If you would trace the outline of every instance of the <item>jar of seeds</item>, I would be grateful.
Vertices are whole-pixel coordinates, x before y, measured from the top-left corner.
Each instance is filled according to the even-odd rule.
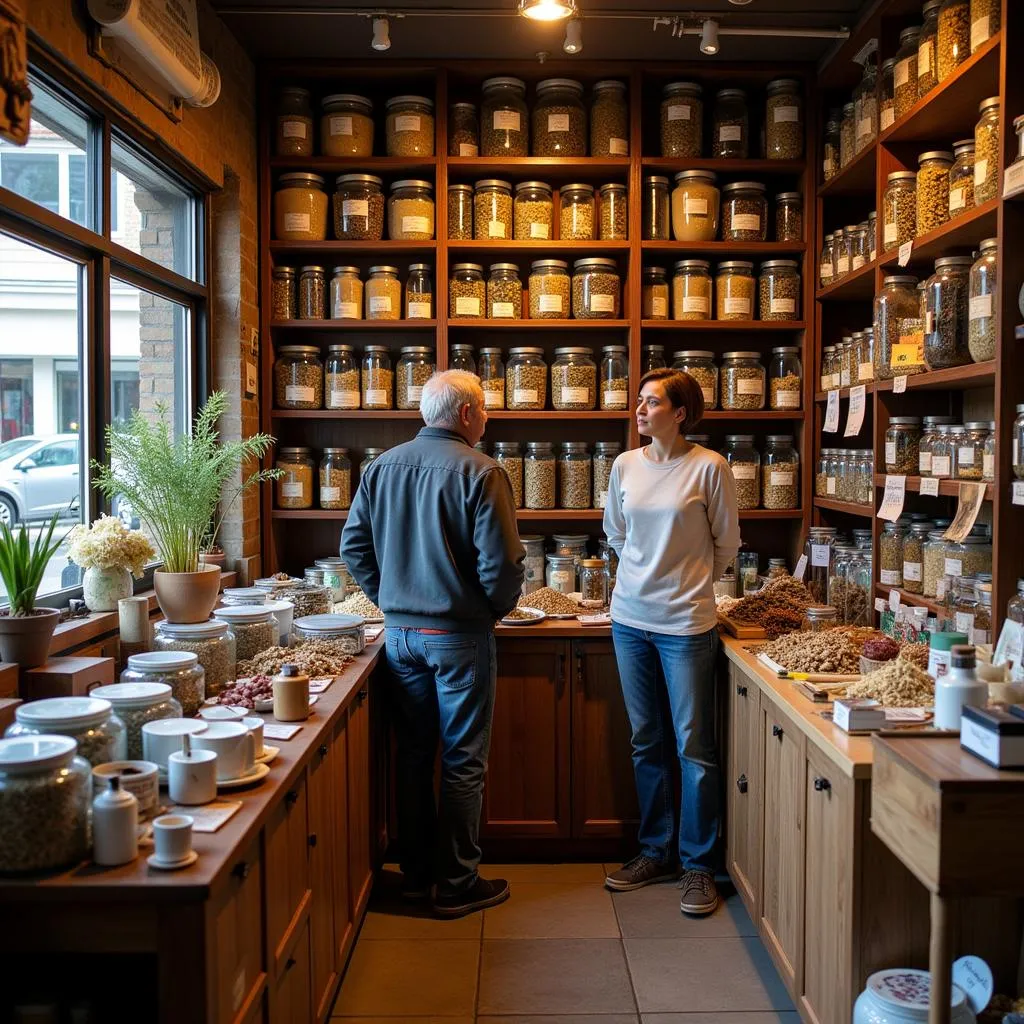
[[[887,175],[887,183],[883,198],[883,252],[890,252],[896,250],[906,242],[910,241],[917,235],[917,173],[910,171],[896,171]]]
[[[292,267],[279,266],[272,269],[272,317],[276,322],[297,319],[297,281],[296,270]]]
[[[460,343],[449,346],[449,369],[465,371],[477,375],[477,368],[473,353],[473,346],[469,344]]]
[[[980,118],[975,127],[975,148],[974,187],[975,205],[980,205],[998,196],[1000,176],[999,169],[999,124],[1000,100],[997,95],[981,101],[979,106]]]
[[[323,365],[319,358],[319,350],[316,346],[296,345],[286,345],[279,348],[273,371],[274,383],[274,405],[280,409],[320,409],[323,404]]]
[[[894,522],[885,522],[879,542],[879,583],[884,586],[895,587],[903,587],[903,565],[904,531],[901,524]]]
[[[383,238],[383,229],[385,201],[382,191],[382,179],[371,174],[344,174],[337,177],[333,203],[334,229],[335,237],[340,240],[379,241]]]
[[[491,264],[487,287],[487,317],[493,319],[522,319],[522,284],[519,278],[517,265],[508,263]]]
[[[870,327],[859,333],[861,337],[855,337],[855,349],[852,358],[857,367],[857,384],[872,382],[875,377],[874,361],[875,341],[874,327]]]
[[[552,406],[558,410],[591,410],[595,408],[597,391],[597,367],[593,360],[593,349],[581,347],[568,347],[555,349],[556,358],[551,368]]]
[[[476,182],[474,192],[474,238],[478,240],[509,239],[513,238],[513,202],[510,182],[499,179],[485,179]]]
[[[897,120],[901,119],[917,101],[917,62],[919,39],[921,31],[920,26],[911,26],[901,31],[899,37],[899,49],[896,56],[896,64],[894,70],[894,113]]]
[[[313,488],[314,462],[311,448],[301,447],[281,447],[274,467],[283,472],[275,481],[276,505],[282,509],[308,509],[313,507]]]
[[[932,476],[932,464],[933,446],[939,435],[937,430],[940,425],[953,423],[953,416],[925,416],[923,423],[923,427],[919,443],[918,473],[923,477]]]
[[[671,196],[672,233],[676,241],[695,242],[713,241],[717,237],[720,208],[720,193],[715,184],[716,176],[713,172],[704,170],[679,171],[675,176],[676,185]]]
[[[855,115],[857,110],[853,102],[843,105],[842,112],[842,118],[840,124],[840,170],[844,169],[853,159],[856,154],[856,120]]]
[[[530,319],[568,319],[570,314],[570,297],[571,285],[568,273],[568,265],[566,261],[545,259],[532,262],[528,284],[529,308]]]
[[[895,85],[894,78],[896,58],[892,57],[884,61],[881,67],[881,77],[879,111],[879,129],[882,134],[895,123]]]
[[[949,219],[953,219],[974,208],[974,180],[975,144],[973,138],[954,142],[954,162],[949,174]]]
[[[992,545],[987,526],[975,526],[965,540],[961,542],[947,541],[944,551],[944,575],[956,577],[975,577],[980,573],[992,573]]]
[[[722,187],[722,240],[735,242],[750,241],[764,241],[767,236],[767,204],[764,185],[758,182],[742,181],[728,184]]]
[[[589,609],[600,609],[606,607],[608,603],[608,586],[609,582],[606,562],[600,558],[586,558],[581,560],[579,573],[581,598],[581,607]]]
[[[929,279],[926,294],[926,319],[924,339],[924,358],[930,370],[941,369],[971,363],[971,357],[968,344],[969,278],[973,258],[953,256],[936,259],[935,274]]]
[[[406,346],[402,348],[396,370],[396,405],[399,410],[414,410],[419,408],[423,387],[434,373],[436,368],[433,350],[427,346]]]
[[[311,96],[309,89],[292,86],[287,86],[282,88],[278,94],[275,106],[275,137],[274,152],[276,156],[296,156],[307,157],[313,154],[313,128]]]
[[[628,348],[619,344],[602,347],[602,358],[600,368],[600,409],[605,410],[625,410],[629,408],[628,357]]]
[[[320,508],[331,510],[345,510],[351,506],[351,465],[347,448],[339,447],[324,448],[319,468],[319,486]]]
[[[363,296],[364,288],[359,276],[359,268],[355,266],[338,266],[333,268],[329,291],[330,297],[330,318],[335,319],[352,319],[359,320],[363,318]]]
[[[327,213],[328,203],[323,176],[301,171],[280,174],[273,201],[274,238],[278,240],[308,242],[325,240],[327,236]]]
[[[840,119],[830,118],[826,123],[823,141],[823,181],[828,183],[840,170]]]
[[[511,348],[505,376],[506,394],[506,407],[510,410],[526,411],[531,410],[541,410],[545,408],[547,396],[547,367],[543,358],[544,350],[540,348],[528,347]]]
[[[799,319],[801,283],[797,260],[772,260],[762,263],[759,281],[759,317],[761,321],[790,321]]]
[[[434,306],[433,283],[430,263],[414,263],[409,266],[409,275],[405,287],[405,319],[432,319],[434,315]]]
[[[938,14],[941,0],[927,0],[923,8],[923,22],[918,41],[917,78],[917,98],[921,99],[939,83],[937,54]]]
[[[553,238],[553,202],[551,185],[534,180],[516,184],[513,210],[514,236],[516,240],[546,240]]]
[[[504,442],[500,441],[495,443],[494,450],[494,459],[502,467],[509,479],[512,489],[515,508],[519,509],[523,507],[523,479],[524,465],[519,442]]]
[[[801,408],[802,368],[798,346],[781,346],[772,349],[769,373],[770,408],[774,410],[797,409]]]
[[[819,286],[824,288],[833,283],[834,277],[834,233],[824,235],[823,245],[819,261]]]
[[[891,379],[900,375],[921,372],[923,368],[923,349],[919,354],[917,342],[910,340],[914,335],[904,334],[905,322],[918,319],[919,305],[917,289],[917,278],[911,275],[888,275],[883,280],[883,287],[874,300],[875,377],[880,380]]]
[[[386,103],[386,154],[391,157],[433,156],[435,135],[434,108],[433,100],[425,96],[403,95],[390,98]]]
[[[433,187],[429,181],[414,179],[403,179],[392,183],[387,205],[389,238],[394,241],[429,240],[435,238],[435,206],[433,196]]]
[[[721,406],[723,410],[759,410],[764,408],[766,375],[758,352],[740,351],[724,353],[720,377]]]
[[[644,374],[653,369],[657,369],[666,367],[665,350],[665,345],[643,345],[641,355],[642,359],[641,368],[641,373]]]
[[[473,239],[473,187],[468,185],[456,184],[448,186],[447,216],[448,220],[448,240],[467,241]]]
[[[857,460],[857,480],[855,498],[857,503],[869,506],[873,504],[875,495],[874,478],[874,462],[872,450],[868,449],[859,453]]]
[[[965,423],[963,433],[958,440],[956,471],[956,478],[960,480],[982,480],[984,476],[984,453],[985,443],[991,435],[988,421],[971,421]]]
[[[556,464],[552,442],[528,442],[524,465],[524,504],[527,509],[551,509],[555,507],[556,487]]]
[[[601,186],[599,191],[600,217],[599,239],[604,241],[613,240],[627,240],[628,199],[626,186],[618,183],[609,183]]]
[[[727,158],[735,158],[746,159],[749,155],[749,118],[746,94],[742,89],[728,88],[717,91],[713,123],[712,150],[711,156],[716,159]]]
[[[753,264],[748,261],[726,261],[719,264],[715,283],[716,299],[716,319],[721,321],[752,320],[755,285],[753,274]]]
[[[777,79],[768,83],[765,120],[765,156],[770,159],[795,160],[803,156],[804,125],[802,96],[799,82],[792,79]]]
[[[970,9],[970,17],[971,23],[970,36],[971,54],[975,52],[1000,30],[1001,24],[1001,6],[998,0],[971,0]]]
[[[486,289],[482,265],[471,263],[457,263],[453,265],[449,285],[449,318],[482,318],[486,311]]]
[[[205,671],[205,690],[207,697],[217,696],[225,686],[236,678],[236,638],[227,622],[214,619],[198,623],[171,623],[165,620],[157,623],[154,628],[153,646],[155,651],[183,651],[195,654]],[[273,615],[273,611],[256,608],[257,613]],[[129,758],[133,757],[131,750],[131,727],[129,724]],[[270,645],[276,642],[276,625],[273,625],[274,635]],[[272,625],[268,622],[267,636]]]
[[[373,105],[368,98],[354,94],[333,94],[324,97],[321,102],[322,112],[320,130],[321,152],[323,156],[338,157],[371,157],[373,153],[374,125],[372,117]]]
[[[600,441],[596,443],[592,461],[593,481],[593,508],[602,509],[607,505],[611,471],[615,460],[622,451],[622,443],[611,441]]]
[[[570,594],[575,591],[576,571],[576,559],[572,556],[566,556],[550,554],[545,556],[547,564],[545,578],[547,587],[564,594]]]
[[[932,444],[931,471],[930,475],[934,478],[941,479],[950,479],[954,476],[953,465],[955,457],[956,437],[963,427],[954,423],[940,424],[936,427],[936,437]]]
[[[326,279],[324,267],[310,265],[301,267],[298,285],[298,319],[303,320],[320,320],[325,318],[326,302]]]
[[[672,368],[686,373],[696,380],[702,391],[706,412],[718,407],[718,371],[715,365],[713,352],[705,350],[682,350],[674,353]]]
[[[855,138],[855,150],[859,153],[868,146],[877,138],[879,126],[877,87],[877,67],[873,55],[864,62],[862,79],[854,91],[856,133]]]
[[[997,343],[997,318],[994,306],[996,290],[998,259],[998,238],[988,238],[980,243],[980,255],[971,268],[969,280],[969,304],[968,347],[973,362],[984,362],[995,358]]]
[[[931,527],[930,521],[913,524],[902,540],[902,566],[901,570],[902,582],[900,586],[910,594],[923,594],[923,571],[924,545],[927,540]]]
[[[940,83],[946,79],[970,56],[971,31],[970,0],[942,0],[938,17],[937,47],[938,69],[938,76]]]
[[[802,200],[800,192],[785,192],[776,195],[775,200],[776,204],[775,239],[780,242],[799,242],[803,240]]]
[[[702,154],[703,105],[701,86],[694,82],[671,82],[663,88],[660,110],[660,145],[662,158],[699,158]]]
[[[71,696],[40,699],[19,704],[14,710],[15,720],[4,733],[5,739],[21,736],[54,735],[70,737],[78,743],[78,754],[94,767],[111,761],[125,759],[127,746],[125,727],[108,701],[88,696]],[[198,683],[196,710],[202,702],[202,670],[194,666],[193,673]]]
[[[921,418],[912,416],[890,417],[885,436],[885,469],[888,474],[915,474],[919,464],[919,445],[921,434]]]
[[[854,247],[853,234],[857,229],[857,225],[848,225],[843,229],[838,230],[835,234],[836,243],[835,248],[836,259],[835,270],[835,276],[841,279],[853,271],[853,257]]]
[[[953,153],[935,150],[922,153],[919,158],[919,168],[917,176],[917,199],[916,236],[918,237],[939,227],[949,219],[949,177],[953,162]]]
[[[669,286],[664,268],[655,266],[643,267],[642,281],[641,314],[643,320],[667,320],[669,311]]]
[[[621,285],[616,260],[598,257],[575,261],[572,282],[572,314],[574,319],[617,319],[621,314]]]
[[[587,153],[587,113],[582,100],[584,86],[576,80],[555,78],[541,81],[537,84],[535,104],[532,114],[532,154],[537,157],[585,157]]]
[[[388,348],[382,345],[367,345],[364,349],[361,370],[362,409],[389,410],[393,408],[394,376],[390,355]]]
[[[867,225],[867,232],[869,255],[869,260],[874,261],[877,257],[877,210],[872,210],[869,214]]]
[[[380,265],[370,267],[368,280],[364,288],[367,320],[400,320],[402,311],[402,290],[398,275],[398,267]]]
[[[853,226],[846,236],[849,253],[849,259],[851,271],[859,270],[870,261],[866,226],[862,225]]]
[[[624,157],[629,155],[629,122],[625,83],[617,80],[603,80],[596,83],[593,88],[590,113],[590,156],[595,157],[611,156]]]
[[[989,436],[985,442],[983,454],[983,479],[987,481],[993,481],[995,478],[995,460],[997,453],[996,424],[993,420],[988,423],[989,431]]]
[[[343,409],[358,409],[360,405],[359,371],[355,359],[353,346],[345,344],[337,344],[329,346],[325,369],[325,408],[338,410]]]
[[[754,436],[749,434],[733,434],[726,437],[726,446],[722,453],[732,471],[737,495],[737,508],[741,510],[750,510],[759,508],[761,504],[761,479],[760,456],[754,445]]]
[[[529,114],[525,98],[526,86],[522,80],[512,77],[501,76],[487,79],[482,83],[481,129],[481,155],[487,157],[499,156],[516,157],[525,157],[529,155],[528,137],[529,125]]]
[[[669,204],[669,181],[667,177],[659,175],[645,176],[642,199],[643,207],[643,227],[642,236],[644,240],[663,241],[669,240],[670,221]]]
[[[502,360],[501,349],[497,347],[481,347],[479,354],[479,374],[483,391],[486,410],[503,409],[505,405],[505,367]]]
[[[560,239],[565,240],[595,240],[595,199],[593,186],[579,183],[563,185],[560,190]]]
[[[766,446],[761,468],[762,484],[762,500],[764,508],[776,510],[790,510],[799,508],[800,503],[799,486],[799,456],[794,448],[792,435],[767,435]]]
[[[533,593],[544,586],[545,555],[544,550],[545,538],[540,535],[520,535],[520,539],[526,551],[526,557],[524,562],[525,576],[522,591],[523,596]]]
[[[458,102],[451,105],[449,109],[448,142],[448,155],[452,157],[475,157],[479,155],[480,128],[476,104],[467,102]]]
[[[582,509],[592,507],[592,468],[591,459],[586,442],[563,442],[558,460],[559,494],[559,507],[569,509]]]
[[[227,625],[235,636],[236,661],[247,661],[278,644],[279,628],[276,616],[271,608],[255,606],[237,606],[214,609],[214,621],[221,622]]]

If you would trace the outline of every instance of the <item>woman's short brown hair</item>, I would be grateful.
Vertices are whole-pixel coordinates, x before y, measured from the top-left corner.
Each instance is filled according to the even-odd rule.
[[[685,408],[686,416],[680,427],[680,433],[684,435],[692,431],[702,420],[705,408],[702,388],[694,378],[684,371],[668,368],[656,368],[645,373],[640,380],[640,390],[647,383],[653,381],[661,382],[666,395],[674,408]]]

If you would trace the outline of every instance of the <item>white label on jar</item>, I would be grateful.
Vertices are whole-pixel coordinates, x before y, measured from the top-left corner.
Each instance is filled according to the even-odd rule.
[[[281,122],[282,136],[285,138],[297,138],[306,139],[306,123],[301,120],[284,120]]]
[[[285,398],[286,402],[295,402],[310,403],[315,400],[315,392],[314,387],[310,386],[296,385],[286,385],[285,390]]]
[[[910,63],[910,58],[905,58],[897,63],[894,70],[894,85],[896,88],[907,85],[909,81]]]
[[[568,132],[570,129],[570,114],[548,114],[548,132]]]
[[[873,125],[871,117],[864,117],[858,123],[858,137],[869,136],[873,136]]]
[[[896,442],[885,442],[885,460],[887,464],[895,464],[896,460]]]
[[[571,588],[575,579],[575,575],[574,571],[568,570],[550,570],[548,573],[548,584],[554,589],[558,589],[567,585]]]
[[[299,483],[284,482],[281,488],[282,496],[286,498],[303,498],[303,484]]]
[[[896,222],[884,222],[884,244],[888,245],[897,241],[898,235],[898,228]]]
[[[740,395],[763,395],[763,383],[760,379],[744,378],[740,378],[737,382],[737,393]]]
[[[918,562],[910,562],[904,561],[903,566],[903,577],[905,581],[912,582],[922,582],[922,563]]]
[[[859,380],[862,382],[870,381],[874,379],[874,370],[873,363],[869,362],[859,363]]]
[[[950,212],[962,209],[966,206],[966,189],[962,187],[950,189],[949,198],[949,208]]]
[[[550,225],[545,223],[537,222],[530,223],[530,237],[533,239],[548,239],[550,236]]]
[[[841,387],[848,387],[851,383],[851,373],[849,369],[845,369],[841,371],[839,385]]]
[[[684,215],[689,216],[706,216],[708,212],[708,200],[704,198],[691,197],[687,196],[684,200]]]
[[[865,265],[866,261],[864,255],[857,254],[852,257],[852,270],[857,270]]]
[[[340,501],[341,495],[341,488],[337,487],[321,486],[320,491],[320,499],[321,503],[334,502]]]
[[[956,631],[966,633],[969,637],[974,625],[974,614],[967,612],[956,612],[954,619]]]
[[[359,392],[354,390],[332,390],[329,395],[329,407],[335,409],[359,409]]]
[[[880,584],[888,586],[899,586],[901,582],[901,574],[899,570],[883,569],[880,572]]]
[[[743,314],[749,317],[751,309],[751,304],[750,299],[742,297],[736,298],[725,297],[723,305],[725,314]]]
[[[975,162],[974,169],[974,183],[976,188],[984,184],[987,177],[988,159],[980,159]]]
[[[895,113],[894,108],[890,106],[882,110],[880,116],[880,126],[882,131],[888,129],[895,121]]]
[[[737,142],[742,140],[742,127],[739,125],[724,125],[720,127],[719,136],[720,141],[725,142]]]
[[[609,140],[609,154],[615,156],[628,156],[628,141],[622,138],[612,137]]]
[[[931,69],[931,43],[926,43],[918,48],[918,79],[930,73]]]
[[[826,477],[826,493],[833,496],[836,492],[836,478],[832,477]]]
[[[1017,438],[1014,438],[1012,442],[1012,464],[1016,466],[1020,465],[1020,453],[1019,442]]]
[[[951,470],[951,458],[948,456],[932,456],[931,475],[937,478],[945,478],[950,476]]]
[[[774,120],[776,123],[783,122],[798,122],[799,118],[799,108],[796,106],[780,106],[775,108],[774,115]]]
[[[368,407],[375,406],[383,406],[387,404],[389,399],[389,395],[387,389],[367,389],[364,396],[365,400],[364,404]]]
[[[493,112],[492,122],[494,130],[501,130],[521,132],[521,117],[519,111],[509,111],[497,110]]]
[[[607,313],[614,312],[615,302],[615,297],[612,295],[596,294],[591,294],[589,298],[589,311],[594,312],[603,312]]]
[[[392,311],[392,303],[390,295],[384,295],[380,296],[369,296],[369,311],[371,314],[382,313],[388,313]]]
[[[421,130],[421,117],[418,115],[396,115],[394,119],[394,132],[417,132]]]
[[[958,447],[958,464],[964,466],[973,466],[975,462],[975,451],[973,447]]]
[[[607,504],[609,493],[606,489],[598,492],[598,498],[597,507],[601,509],[605,508]]]
[[[492,305],[492,310],[491,314],[492,318],[515,318],[515,308],[514,303],[508,302],[494,302]]]
[[[503,392],[495,390],[487,390],[484,392],[485,402],[485,408],[490,409],[499,409],[503,407]]]
[[[513,402],[518,405],[523,404],[535,404],[539,398],[537,389],[527,389],[515,388],[513,391]]]
[[[714,402],[714,387],[703,387],[701,388],[704,401],[706,407],[710,407]]]
[[[733,465],[732,470],[735,480],[755,480],[757,475],[757,470],[755,466]]]
[[[311,219],[309,213],[284,213],[284,228],[286,232],[303,232],[308,233],[311,229]]]
[[[663,317],[667,316],[668,310],[668,299],[664,297],[652,297],[652,307],[651,312],[654,317]]]
[[[427,234],[431,233],[430,219],[425,216],[413,216],[407,215],[402,217],[401,226],[402,234]]]
[[[792,486],[794,482],[794,473],[791,471],[776,471],[772,470],[769,475],[770,486]]]
[[[606,407],[626,406],[628,403],[628,392],[624,390],[605,390],[603,393],[603,400]]]
[[[732,227],[734,230],[753,231],[760,231],[761,225],[760,216],[755,214],[735,214],[732,218]]]
[[[669,122],[683,120],[687,121],[691,119],[691,109],[689,105],[681,104],[670,104],[667,109],[667,119]]]
[[[488,222],[488,238],[506,238],[506,224],[502,221],[492,220]]]
[[[431,303],[411,300],[408,303],[408,308],[407,315],[409,319],[431,319]]]
[[[787,390],[785,391],[777,391],[775,401],[776,407],[780,409],[799,408],[801,400],[800,392],[793,390]]]
[[[829,178],[833,175],[835,167],[835,162],[830,156],[824,160],[823,168],[825,179]]]
[[[340,115],[332,115],[328,117],[329,131],[329,136],[353,136],[353,120],[352,116]]]
[[[697,312],[707,314],[709,311],[709,299],[704,296],[683,296],[682,309],[683,312]]]
[[[819,272],[821,281],[823,282],[827,282],[831,281],[833,274],[833,268],[831,262],[821,264]]]
[[[457,296],[455,304],[455,314],[461,316],[480,316],[481,308],[480,298],[472,296]]]
[[[811,563],[812,567],[828,567],[830,560],[830,556],[831,546],[827,544],[811,544]]]
[[[990,24],[989,16],[985,15],[974,20],[971,25],[971,49],[972,53],[982,45],[989,38],[990,32],[989,28]]]
[[[552,312],[559,313],[563,312],[562,296],[555,294],[549,294],[539,296],[539,312]]]
[[[919,451],[919,474],[922,475],[930,474],[932,471],[932,457],[931,452]]]
[[[589,404],[591,401],[591,394],[588,387],[561,387],[561,404]]]
[[[984,319],[992,316],[992,294],[981,295],[970,298],[969,303],[969,319],[972,320]]]
[[[345,199],[342,204],[342,208],[343,216],[347,217],[351,216],[356,217],[368,218],[369,214],[369,205],[368,200]]]
[[[953,559],[946,557],[944,560],[944,571],[945,575],[960,577],[962,574],[962,561],[959,559]]]
[[[409,401],[412,402],[419,403],[422,397],[423,385],[409,385],[407,389],[407,396]]]
[[[459,157],[478,157],[479,151],[477,144],[468,143],[459,143]]]

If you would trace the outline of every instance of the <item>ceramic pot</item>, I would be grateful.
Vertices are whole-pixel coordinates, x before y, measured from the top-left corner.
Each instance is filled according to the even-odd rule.
[[[15,617],[5,613],[0,614],[0,661],[16,663],[25,669],[36,668],[46,663],[52,636],[59,619],[58,609],[38,608],[28,615]]]
[[[173,623],[190,623],[205,622],[218,602],[221,571],[219,567],[201,565],[199,571],[191,573],[171,573],[157,570],[154,574],[154,589],[158,603],[166,619]]]
[[[82,579],[83,595],[86,605],[91,612],[104,612],[118,610],[118,601],[133,595],[133,581],[131,573],[128,569],[118,568],[103,569],[94,567],[86,570]]]

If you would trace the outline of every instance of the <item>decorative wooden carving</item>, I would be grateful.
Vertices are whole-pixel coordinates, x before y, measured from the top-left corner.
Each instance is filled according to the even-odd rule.
[[[25,20],[21,9],[16,0],[0,0],[0,136],[18,145],[24,145],[27,141],[29,132],[31,93],[28,84],[28,70]]]

